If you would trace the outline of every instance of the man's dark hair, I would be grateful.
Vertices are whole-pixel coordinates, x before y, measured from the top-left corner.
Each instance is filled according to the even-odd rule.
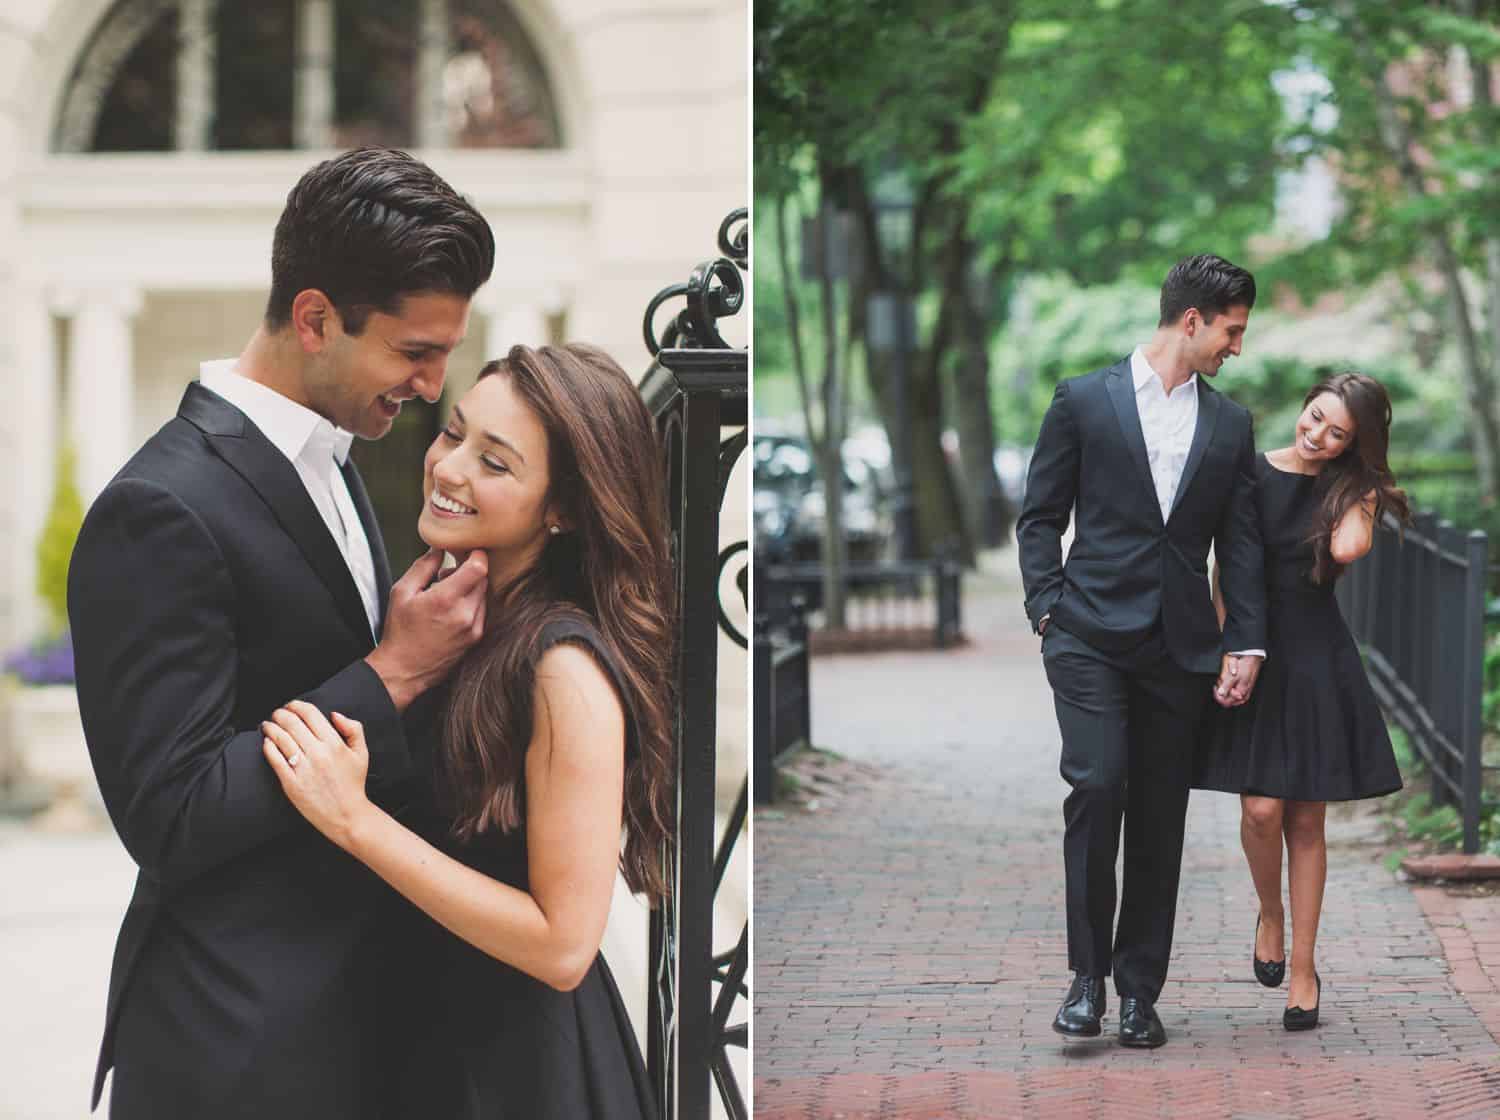
[[[350,335],[362,333],[370,312],[396,313],[402,296],[426,292],[454,293],[469,298],[490,277],[494,260],[494,239],[487,222],[474,207],[425,164],[398,149],[367,147],[347,152],[310,168],[292,189],[274,232],[272,256],[272,286],[265,315],[266,325],[275,331],[290,321],[292,301],[301,290],[318,289],[330,298]]]
[[[1234,306],[1253,307],[1256,296],[1255,282],[1251,273],[1214,254],[1199,254],[1180,261],[1169,271],[1161,289],[1159,326],[1168,326],[1178,321],[1187,309],[1197,307],[1206,322],[1211,322],[1220,313]]]

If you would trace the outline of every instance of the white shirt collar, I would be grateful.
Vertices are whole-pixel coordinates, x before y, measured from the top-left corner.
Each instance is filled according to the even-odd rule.
[[[1138,394],[1150,381],[1155,380],[1165,393],[1164,383],[1145,357],[1143,346],[1137,346],[1131,354],[1130,361],[1134,391]],[[1196,393],[1197,374],[1195,371],[1186,382],[1173,391],[1174,394],[1190,386]]]
[[[324,448],[341,467],[347,459],[353,438],[353,434],[336,427],[323,417],[266,386],[240,375],[236,367],[236,358],[201,361],[199,379],[204,386],[241,410],[289,461],[295,462],[310,444],[317,453]]]

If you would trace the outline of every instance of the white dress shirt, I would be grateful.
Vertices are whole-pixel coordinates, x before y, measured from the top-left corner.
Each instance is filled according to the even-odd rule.
[[[378,633],[381,609],[371,548],[340,468],[348,457],[354,435],[333,426],[328,420],[270,388],[239,375],[234,358],[200,362],[200,384],[240,410],[292,464],[341,553],[360,594],[373,636]]]
[[[1198,385],[1196,372],[1168,395],[1162,380],[1149,364],[1140,346],[1132,352],[1130,361],[1137,406],[1153,482],[1164,523],[1168,519],[1190,450],[1198,415]]]
[[[1130,364],[1138,411],[1146,446],[1153,483],[1164,523],[1169,517],[1191,447],[1198,416],[1198,375],[1194,372],[1187,381],[1168,394],[1162,380],[1146,359],[1139,345],[1131,354]],[[1235,656],[1266,656],[1263,649],[1236,651]]]

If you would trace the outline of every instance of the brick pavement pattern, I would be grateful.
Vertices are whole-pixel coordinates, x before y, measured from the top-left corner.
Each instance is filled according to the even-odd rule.
[[[1316,1031],[1290,1035],[1279,1026],[1286,989],[1266,990],[1254,982],[1249,963],[1256,905],[1238,841],[1238,799],[1225,794],[1192,795],[1171,973],[1158,1005],[1170,1042],[1158,1051],[1125,1051],[1114,1042],[1117,1002],[1112,987],[1101,1040],[1064,1041],[1049,1026],[1066,984],[1059,737],[1039,654],[1020,607],[1019,579],[1007,571],[966,590],[965,650],[819,658],[813,665],[814,739],[851,760],[848,782],[814,811],[759,811],[754,824],[754,1115],[760,1120],[1064,1117],[1149,1118],[1500,1117],[1500,899],[1451,897],[1440,888],[1411,889],[1384,870],[1367,808],[1329,811],[1329,876],[1319,943],[1323,1022]]]

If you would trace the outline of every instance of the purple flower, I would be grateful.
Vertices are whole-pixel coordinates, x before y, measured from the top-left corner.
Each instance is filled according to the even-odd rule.
[[[10,653],[3,662],[4,670],[17,676],[23,684],[31,685],[73,684],[75,680],[74,669],[74,656],[70,633],[65,631],[60,637],[40,640]]]

